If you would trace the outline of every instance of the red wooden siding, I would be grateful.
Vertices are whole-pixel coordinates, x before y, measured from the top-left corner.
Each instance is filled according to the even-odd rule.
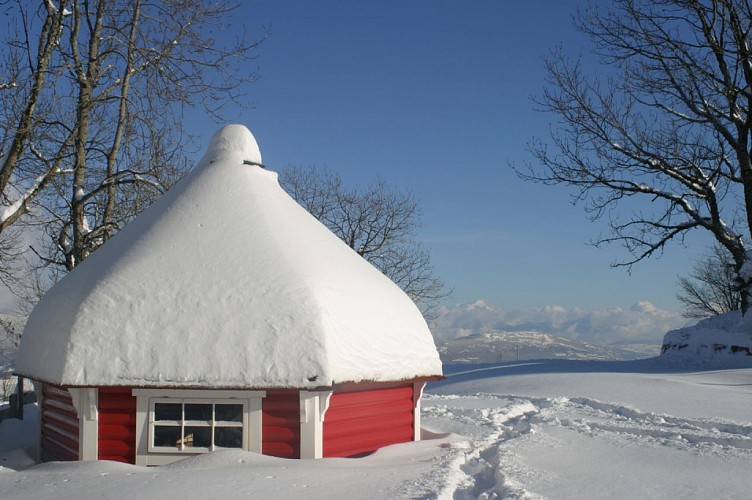
[[[79,459],[79,420],[69,392],[62,387],[44,384],[41,417],[41,436],[40,441],[42,461],[74,461]]]
[[[132,396],[131,388],[100,388],[98,395],[98,459],[115,461],[135,464],[136,438],[136,397]]]
[[[266,390],[266,396],[262,401],[262,454],[286,458],[300,458],[300,411],[299,390]]]
[[[329,408],[325,414],[323,426],[323,457],[349,457],[362,455],[387,445],[412,441],[414,436],[413,393],[412,383],[400,386],[362,391],[336,392],[330,397]]]

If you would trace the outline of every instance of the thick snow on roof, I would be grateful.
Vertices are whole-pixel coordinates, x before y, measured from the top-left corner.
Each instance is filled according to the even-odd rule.
[[[250,131],[242,125],[228,125],[214,135],[206,154],[193,171],[94,254],[53,287],[34,309],[26,325],[16,368],[19,374],[63,385],[93,386],[104,385],[210,387],[317,387],[343,382],[400,380],[441,374],[441,364],[430,331],[416,306],[397,286],[338,239],[282,190],[274,173],[247,162],[262,163],[258,147]]]

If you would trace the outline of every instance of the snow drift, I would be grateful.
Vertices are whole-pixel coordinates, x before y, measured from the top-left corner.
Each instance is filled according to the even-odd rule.
[[[742,318],[739,311],[734,311],[702,320],[694,325],[670,331],[664,337],[661,352],[663,356],[693,359],[700,361],[716,359],[725,360],[735,359],[748,364],[752,364],[752,325],[747,317]]]

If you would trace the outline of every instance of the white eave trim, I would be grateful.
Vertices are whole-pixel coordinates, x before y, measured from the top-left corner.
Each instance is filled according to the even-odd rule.
[[[131,391],[134,396],[183,398],[214,399],[237,399],[262,398],[266,396],[266,391],[242,390],[223,390],[201,389],[140,389],[136,388]]]

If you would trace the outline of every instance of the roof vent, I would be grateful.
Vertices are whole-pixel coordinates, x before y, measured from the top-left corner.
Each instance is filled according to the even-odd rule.
[[[248,165],[252,165],[260,167],[264,169],[268,168],[264,165],[264,164],[252,161],[253,160],[245,160],[244,159],[243,164]]]

